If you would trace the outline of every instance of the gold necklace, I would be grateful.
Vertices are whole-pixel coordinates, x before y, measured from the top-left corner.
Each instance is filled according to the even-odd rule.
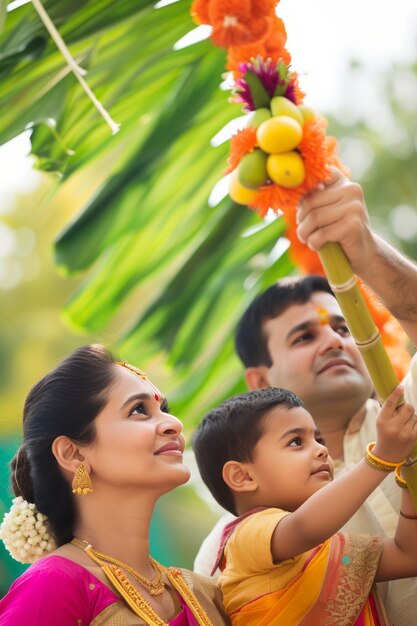
[[[158,596],[162,594],[164,590],[164,583],[162,577],[162,571],[158,566],[159,564],[151,557],[149,557],[149,561],[155,572],[154,579],[150,580],[140,574],[130,566],[121,561],[120,561],[113,557],[108,556],[98,551],[91,547],[91,550],[94,555],[100,559],[104,560],[127,571],[134,576],[143,587],[153,596]],[[83,548],[82,542],[75,538],[72,542],[77,546]],[[110,569],[116,569],[115,567]]]
[[[150,626],[169,626],[169,624],[159,617],[151,606],[131,583],[116,564],[120,562],[97,551],[87,542],[75,538],[70,542],[84,550],[101,568],[109,580],[119,592],[133,612],[139,616]],[[166,575],[173,588],[179,593],[193,614],[199,626],[214,626],[194,594],[190,588],[186,583],[179,569],[173,568],[166,569],[160,564],[152,559],[152,564],[162,577],[162,572]]]

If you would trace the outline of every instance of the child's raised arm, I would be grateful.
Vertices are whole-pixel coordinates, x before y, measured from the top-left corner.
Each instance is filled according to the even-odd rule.
[[[354,514],[378,485],[384,480],[388,472],[373,467],[362,460],[351,469],[331,483],[315,493],[295,511],[283,518],[276,528],[272,537],[271,551],[275,563],[300,554],[319,545],[338,531]],[[412,406],[406,403],[397,409],[397,403],[402,393],[402,387],[397,387],[384,404],[376,420],[377,432],[377,440],[372,452],[378,458],[390,463],[400,463],[410,452],[417,439],[417,419]],[[408,537],[410,533],[405,526],[412,527],[416,535],[414,554],[414,575],[417,575],[417,521],[411,521],[404,518],[400,521],[395,540],[391,540],[390,546],[395,543],[391,550],[398,550],[404,554],[399,544],[411,549]],[[388,563],[384,565],[386,559],[382,558],[381,563],[381,580],[396,577],[403,577],[413,575],[400,573],[393,577],[390,569],[387,573]],[[408,567],[410,559],[406,560]],[[408,500],[407,512],[410,504]]]

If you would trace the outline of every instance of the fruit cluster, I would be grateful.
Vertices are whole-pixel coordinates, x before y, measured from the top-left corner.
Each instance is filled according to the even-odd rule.
[[[303,136],[303,129],[306,122],[315,120],[316,116],[312,109],[304,105],[298,106],[289,99],[283,96],[275,96],[270,101],[269,107],[258,108],[250,114],[247,125],[256,129],[256,147],[242,157],[237,167],[233,172],[230,179],[229,194],[234,201],[240,204],[250,204],[256,198],[259,188],[270,183],[274,183],[285,189],[293,189],[303,184],[306,174],[306,170],[304,160],[298,148]]]

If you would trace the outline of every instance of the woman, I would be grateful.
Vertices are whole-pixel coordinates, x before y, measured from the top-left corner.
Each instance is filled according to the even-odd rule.
[[[181,422],[169,414],[166,400],[141,371],[126,363],[115,362],[103,346],[93,345],[77,349],[33,387],[26,401],[23,420],[23,443],[12,463],[12,486],[17,497],[10,513],[6,514],[0,533],[7,547],[14,557],[23,562],[36,562],[16,581],[0,604],[0,625],[66,626],[131,625],[214,626],[229,623],[223,612],[220,594],[209,580],[186,571],[164,568],[149,556],[149,526],[156,501],[163,494],[186,482],[190,472],[183,462],[184,439]]]

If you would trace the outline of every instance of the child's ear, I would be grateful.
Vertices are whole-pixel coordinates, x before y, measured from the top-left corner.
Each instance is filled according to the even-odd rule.
[[[258,485],[255,479],[251,475],[246,464],[238,461],[228,461],[224,466],[222,475],[225,482],[232,491],[237,492],[252,492],[258,490]]]

